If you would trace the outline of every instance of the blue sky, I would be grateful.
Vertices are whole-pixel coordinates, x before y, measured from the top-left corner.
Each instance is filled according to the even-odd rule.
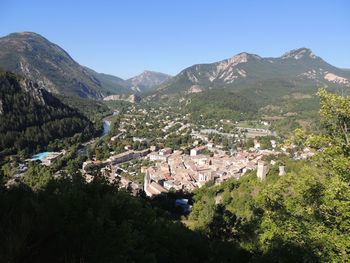
[[[145,69],[159,71],[174,75],[184,68],[197,63],[208,63],[227,58],[244,51],[265,56],[279,56],[292,48],[307,47],[333,65],[340,67],[350,68],[350,1],[325,0],[277,1],[248,0],[244,1],[196,0],[138,0],[111,1],[103,0],[96,1],[68,0],[0,0],[0,37],[12,32],[27,31],[37,32],[63,48],[78,62],[97,71],[111,74],[125,78],[141,73]]]

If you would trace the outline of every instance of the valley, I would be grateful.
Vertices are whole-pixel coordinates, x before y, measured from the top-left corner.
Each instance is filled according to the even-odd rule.
[[[36,33],[20,32],[0,37],[0,210],[4,212],[0,219],[2,229],[0,239],[4,245],[0,250],[6,262],[22,262],[28,257],[30,262],[286,262],[347,262],[349,254],[349,174],[350,76],[349,71],[331,65],[306,48],[292,50],[278,57],[262,57],[244,52],[217,62],[187,67],[174,76],[154,71],[147,70],[136,76],[125,79],[95,71],[78,63],[62,48]]]

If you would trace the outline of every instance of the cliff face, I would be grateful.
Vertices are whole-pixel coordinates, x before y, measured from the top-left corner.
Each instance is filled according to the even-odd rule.
[[[55,97],[49,92],[37,83],[29,79],[18,76],[8,72],[0,72],[0,87],[1,95],[0,100],[1,110],[2,114],[10,113],[14,110],[20,110],[25,111],[30,109],[24,107],[25,105],[30,106],[34,105],[42,107],[69,107],[62,103],[59,99]],[[19,98],[21,98],[20,102],[23,108],[18,108],[15,102],[19,102]]]
[[[132,103],[136,103],[141,101],[141,98],[135,94],[127,95],[123,94],[125,95],[111,95],[104,98],[105,101],[126,101]]]

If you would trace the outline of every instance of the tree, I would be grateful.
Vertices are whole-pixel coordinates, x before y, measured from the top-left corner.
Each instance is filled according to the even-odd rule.
[[[248,149],[254,147],[254,140],[252,138],[249,138],[246,140],[245,147],[246,148]]]
[[[333,93],[329,93],[324,89],[320,89],[317,94],[320,98],[320,102],[321,106],[320,114],[323,125],[324,124],[328,134],[332,136],[333,139],[340,143],[344,146],[349,150],[350,144],[349,138],[350,126],[350,96],[339,96]]]
[[[316,150],[315,160],[317,158],[319,166],[321,166],[334,176],[341,176],[348,183],[350,179],[350,151],[349,136],[350,114],[350,96],[341,96],[328,92],[324,89],[320,89],[318,93],[320,97],[321,108],[320,112],[321,120],[324,129],[323,133],[309,136],[307,143],[310,147]]]
[[[15,174],[16,170],[16,168],[10,163],[5,163],[1,168],[2,173],[5,178],[10,178]]]
[[[234,240],[236,237],[238,230],[237,232],[236,226],[238,223],[237,216],[228,210],[227,211],[223,205],[217,205],[215,209],[214,215],[212,220],[208,226],[207,232],[211,238],[225,241]]]
[[[49,182],[52,178],[51,172],[50,172],[49,168],[46,167],[41,165],[34,162],[31,162],[28,167],[28,170],[27,170],[23,179],[24,183],[26,184],[35,191],[39,190],[45,187]]]
[[[51,181],[39,191],[23,190],[19,188],[7,189],[0,188],[0,221],[1,225],[0,246],[1,262],[26,262],[30,263],[39,262],[124,262],[229,262],[233,259],[242,262],[248,262],[246,255],[241,253],[242,250],[226,242],[212,241],[200,234],[191,231],[182,224],[171,220],[164,211],[151,205],[148,201],[133,197],[99,177],[90,183],[86,183],[82,177],[76,176],[71,179],[67,177]]]

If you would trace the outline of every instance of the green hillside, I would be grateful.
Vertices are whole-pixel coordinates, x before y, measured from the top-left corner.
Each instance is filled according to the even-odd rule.
[[[13,153],[19,150],[24,150],[29,153],[43,149],[47,146],[50,141],[67,138],[76,135],[75,140],[79,141],[93,136],[96,131],[89,119],[74,109],[65,105],[58,99],[45,90],[38,87],[36,83],[24,78],[15,75],[11,73],[0,71],[0,144],[1,154]]]

